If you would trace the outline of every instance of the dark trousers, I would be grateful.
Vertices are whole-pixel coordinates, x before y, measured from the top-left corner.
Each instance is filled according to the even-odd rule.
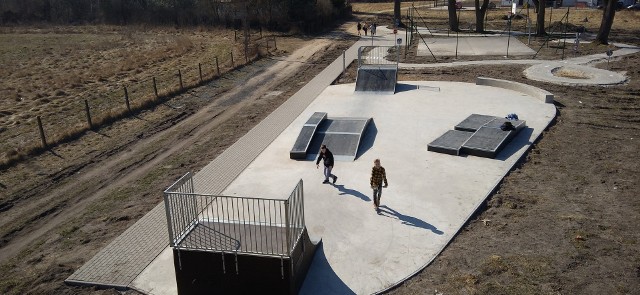
[[[380,204],[380,202],[382,191],[382,184],[381,184],[376,187],[374,187],[373,192],[373,196],[374,204],[377,208]]]

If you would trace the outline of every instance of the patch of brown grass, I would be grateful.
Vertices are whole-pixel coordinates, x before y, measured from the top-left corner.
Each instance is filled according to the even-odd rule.
[[[87,129],[69,130],[60,126],[86,125],[83,100],[89,100],[94,125],[98,127],[128,116],[121,113],[124,108],[123,86],[129,87],[132,113],[153,106],[156,100],[152,80],[156,78],[160,99],[180,93],[218,77],[215,61],[216,57],[221,75],[245,63],[243,44],[234,42],[233,32],[215,29],[191,31],[179,31],[175,29],[97,26],[75,27],[17,27],[1,30],[6,34],[0,34],[0,61],[3,65],[0,75],[4,85],[0,91],[0,120],[0,166],[5,167],[28,156],[41,152],[40,143],[33,120],[38,115],[42,117],[46,133],[63,128],[65,134],[48,136],[47,140],[53,145],[78,138]],[[180,89],[176,73],[182,71],[184,89]],[[252,42],[263,42],[255,31],[251,37]],[[249,53],[252,61],[256,57],[257,52],[253,50]],[[231,67],[230,51],[236,59]],[[202,65],[202,80],[197,65]]]
[[[551,71],[554,76],[561,77],[575,79],[590,79],[591,77],[590,75],[584,72],[578,70],[562,67],[555,69]]]

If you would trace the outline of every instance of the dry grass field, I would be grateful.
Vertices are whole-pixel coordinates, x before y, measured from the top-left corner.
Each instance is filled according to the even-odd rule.
[[[57,68],[76,69],[71,65],[101,63],[91,75],[91,88],[81,83],[64,91],[68,95],[50,100],[68,106],[65,110],[58,109],[62,118],[77,116],[80,125],[84,122],[80,90],[90,93],[99,86],[107,93],[121,93],[121,86],[144,82],[155,76],[162,83],[161,77],[171,77],[178,84],[174,68],[184,67],[185,84],[192,84],[198,75],[197,62],[203,63],[203,74],[210,74],[214,56],[219,56],[222,75],[193,88],[167,96],[145,108],[94,130],[87,130],[77,139],[54,146],[48,151],[27,157],[0,171],[0,294],[119,294],[117,290],[104,290],[67,286],[63,281],[102,248],[162,201],[162,190],[186,171],[198,171],[269,114],[351,45],[355,39],[338,31],[322,38],[294,35],[277,35],[277,51],[271,48],[268,55],[261,46],[261,58],[231,70],[231,60],[224,57],[229,49],[244,62],[233,31],[190,29],[179,30],[141,27],[119,28],[70,27],[45,29],[31,28],[4,28],[0,38],[13,38],[12,47],[53,48],[50,55],[55,55],[58,62],[42,65],[36,61],[47,59],[46,54],[31,58],[29,62],[53,77],[66,77],[62,81],[75,77]],[[72,43],[62,42],[72,37],[103,40],[104,50],[83,49]],[[48,123],[49,116],[39,113],[47,123],[46,132],[55,127],[63,131],[74,128],[74,123]],[[138,93],[153,93],[149,84],[143,83],[147,92],[130,87],[129,92],[133,103],[142,99]],[[7,129],[25,127],[26,132],[32,132],[33,123],[11,124],[0,136],[9,134]],[[124,110],[124,99],[118,94],[113,104],[115,112]],[[14,103],[8,103],[6,109],[26,113],[25,120],[30,118],[29,108],[16,108]],[[16,82],[9,87],[32,93],[31,89]],[[55,91],[42,86],[39,91],[55,97]],[[40,81],[47,81],[34,71],[23,82],[36,77]],[[5,54],[20,55],[19,50],[11,50]],[[34,31],[47,32],[34,39]],[[84,62],[85,56],[92,56],[93,63]],[[254,32],[252,39],[258,39],[259,33]],[[60,82],[56,89],[68,84]],[[20,68],[19,63],[14,63],[13,68]],[[9,115],[1,118],[7,123]],[[99,58],[108,54],[110,59]]]
[[[0,165],[13,157],[29,154],[34,147],[41,146],[35,117],[41,116],[48,142],[53,143],[75,136],[88,128],[84,100],[88,101],[94,126],[122,116],[126,109],[124,87],[127,87],[131,108],[140,109],[152,105],[155,98],[153,83],[155,77],[159,97],[180,90],[179,70],[185,88],[197,85],[200,81],[200,67],[204,81],[218,75],[218,70],[224,73],[231,68],[245,63],[241,31],[236,36],[232,30],[198,29],[184,31],[166,28],[123,27],[105,26],[80,26],[82,27],[24,28],[5,27],[0,29],[0,77],[1,83],[0,92]],[[266,51],[266,38],[260,38],[260,33],[252,32],[252,42],[259,42]],[[253,49],[249,54],[252,59],[256,55]],[[235,59],[232,65],[232,52]]]

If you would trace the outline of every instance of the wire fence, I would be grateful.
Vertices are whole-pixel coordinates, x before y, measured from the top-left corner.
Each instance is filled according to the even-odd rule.
[[[231,196],[220,196],[196,193],[194,187],[191,173],[187,173],[164,192],[165,205],[170,242],[173,248],[184,250],[208,251],[226,253],[238,253],[285,257],[290,257],[295,246],[301,237],[305,226],[304,219],[303,186],[301,179],[287,199],[267,199]]]
[[[189,64],[166,65],[155,73],[148,74],[142,79],[135,77],[121,77],[118,83],[107,84],[106,81],[97,81],[92,89],[78,94],[55,111],[32,118],[24,118],[29,124],[2,126],[0,132],[3,139],[0,143],[0,168],[8,166],[26,157],[47,149],[54,145],[78,138],[85,132],[126,117],[155,105],[173,96],[216,79],[223,75],[260,58],[261,53],[267,52],[272,49],[277,49],[275,37],[266,37],[254,41],[245,48],[243,44],[237,43],[230,46],[228,51],[215,56],[203,56]]]
[[[365,65],[393,65],[397,66],[399,59],[399,46],[362,46],[358,48],[358,67]]]

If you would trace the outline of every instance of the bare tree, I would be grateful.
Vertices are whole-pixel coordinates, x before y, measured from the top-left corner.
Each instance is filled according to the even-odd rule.
[[[401,5],[400,0],[394,0],[394,25],[396,24],[400,25],[401,21]]]
[[[448,8],[449,24],[450,30],[455,31],[459,31],[459,24],[456,11],[456,0],[448,0]]]
[[[545,13],[546,5],[545,0],[531,0],[533,1],[536,8],[537,15],[536,22],[536,36],[540,36],[541,37],[546,35],[545,26]]]
[[[487,9],[488,8],[489,0],[483,0],[481,7],[480,4],[480,0],[475,0],[476,27],[475,31],[479,33],[480,33],[484,32],[485,24],[484,22]]]
[[[603,44],[608,44],[608,38],[612,27],[616,9],[617,1],[613,0],[605,0],[605,4],[602,21],[596,38],[596,42]]]

